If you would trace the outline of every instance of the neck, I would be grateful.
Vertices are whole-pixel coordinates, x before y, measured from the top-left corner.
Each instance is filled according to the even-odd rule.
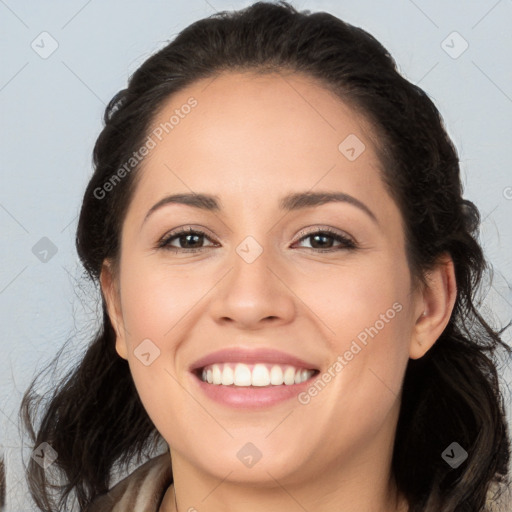
[[[197,508],[189,507],[187,509],[186,505],[178,506],[177,501],[174,484],[171,484],[166,492],[160,508],[158,512],[180,512],[184,510],[188,512],[197,512]],[[395,497],[390,499],[390,504],[381,509],[387,512],[391,511],[396,512],[409,512],[409,506],[404,496],[400,495],[395,491]]]

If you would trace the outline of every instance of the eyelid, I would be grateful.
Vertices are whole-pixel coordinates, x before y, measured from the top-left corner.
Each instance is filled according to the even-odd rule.
[[[346,239],[351,242],[355,245],[359,245],[356,239],[347,233],[341,230],[328,226],[316,225],[310,227],[304,228],[300,231],[299,236],[294,243],[301,241],[301,239],[310,235],[315,234],[319,232],[327,233],[331,235],[335,235]]]
[[[203,226],[199,225],[193,225],[187,224],[182,226],[179,226],[167,232],[159,238],[158,243],[165,241],[175,236],[190,233],[188,232],[194,233],[198,232],[205,235],[207,237],[212,241],[216,238],[208,229]]]

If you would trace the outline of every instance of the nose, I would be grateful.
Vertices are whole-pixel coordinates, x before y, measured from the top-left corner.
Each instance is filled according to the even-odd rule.
[[[231,261],[230,269],[220,283],[211,306],[211,311],[217,323],[231,324],[245,330],[257,330],[272,323],[276,326],[288,323],[293,320],[296,310],[295,297],[287,281],[291,281],[285,269],[273,259],[270,251],[264,250],[254,261],[249,262],[235,252]]]

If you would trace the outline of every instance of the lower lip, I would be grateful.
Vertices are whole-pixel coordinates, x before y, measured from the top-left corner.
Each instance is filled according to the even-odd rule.
[[[196,375],[192,373],[192,377],[204,394],[214,401],[233,408],[246,409],[255,409],[273,406],[295,397],[309,387],[318,374],[314,374],[311,378],[299,384],[287,385],[283,384],[281,385],[261,387],[228,386],[211,384],[203,381]]]

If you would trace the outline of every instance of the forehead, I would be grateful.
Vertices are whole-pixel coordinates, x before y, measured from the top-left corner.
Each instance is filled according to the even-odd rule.
[[[331,146],[332,150],[338,151],[338,145],[346,136],[356,132],[364,140],[372,136],[372,129],[367,121],[316,80],[303,74],[287,73],[224,72],[213,78],[204,79],[194,83],[173,95],[162,107],[153,120],[153,126],[164,125],[174,113],[183,109],[188,111],[187,103],[192,98],[198,103],[189,113],[180,118],[179,123],[171,129],[173,138],[187,137],[190,141],[199,140],[203,148],[229,138],[232,142],[232,151],[243,144],[245,153],[249,146],[258,150],[263,144],[269,149],[287,149],[286,145],[300,140],[303,146],[291,148],[295,153],[313,150],[319,146]]]
[[[221,214],[237,218],[240,223],[253,222],[259,216],[266,218],[278,212],[281,200],[287,194],[305,192],[338,192],[351,195],[372,208],[383,225],[388,225],[393,231],[402,229],[402,219],[397,206],[389,195],[381,177],[382,167],[376,152],[376,132],[365,118],[315,80],[300,74],[225,73],[195,82],[168,98],[155,115],[149,132],[154,141],[138,172],[136,189],[123,224],[139,225],[152,206],[166,196],[173,194],[202,193],[219,197],[223,210]],[[400,237],[398,232],[391,235]]]

